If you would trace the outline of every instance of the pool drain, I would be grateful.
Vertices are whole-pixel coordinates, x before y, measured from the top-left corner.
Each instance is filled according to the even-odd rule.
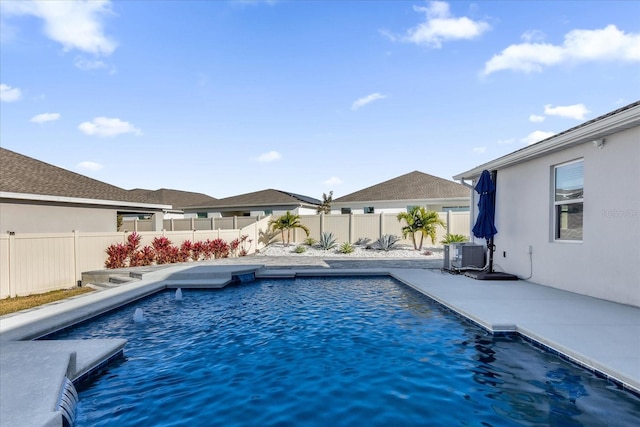
[[[72,382],[65,375],[62,390],[58,404],[58,410],[61,411],[63,419],[63,427],[73,427],[75,423],[76,410],[78,402],[78,394]]]

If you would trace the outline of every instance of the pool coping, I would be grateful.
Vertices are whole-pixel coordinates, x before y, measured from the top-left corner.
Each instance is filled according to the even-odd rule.
[[[50,403],[59,399],[65,377],[76,382],[110,360],[123,354],[126,340],[56,341],[31,341],[167,288],[220,288],[238,281],[258,279],[280,279],[302,277],[361,276],[389,276],[424,294],[442,306],[494,334],[515,334],[617,384],[630,392],[640,395],[640,309],[567,292],[523,281],[504,283],[478,281],[461,275],[453,275],[431,270],[406,268],[328,269],[265,268],[261,263],[240,265],[220,265],[176,266],[146,272],[136,281],[16,315],[0,317],[0,371],[2,375],[2,389],[0,405],[0,425],[62,426],[62,413],[59,407]],[[626,328],[637,332],[638,344],[616,341],[608,344],[627,352],[628,361],[607,357],[587,342],[587,335],[575,341],[572,336],[587,328],[595,329],[588,319],[574,324],[556,313],[556,325],[549,310],[549,305],[575,311],[575,316],[584,319],[584,310],[601,312],[605,330],[598,332],[598,346],[609,336],[607,328]],[[499,314],[499,304],[510,307],[512,321]],[[522,307],[532,308],[536,306],[544,312],[527,316]],[[25,400],[29,402],[28,418],[22,404]]]

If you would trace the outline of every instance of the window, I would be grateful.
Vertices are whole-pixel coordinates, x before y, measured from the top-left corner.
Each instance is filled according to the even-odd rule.
[[[271,209],[265,209],[264,212],[265,216],[268,216],[273,214],[273,210]]]
[[[363,209],[365,214],[373,214],[374,212],[374,207],[364,207]]]
[[[557,240],[582,241],[583,237],[583,202],[584,182],[583,159],[560,165],[554,167],[554,238]]]
[[[197,218],[206,218],[208,217],[207,212],[198,212],[197,214]]]
[[[351,214],[351,208],[341,208],[341,214]]]

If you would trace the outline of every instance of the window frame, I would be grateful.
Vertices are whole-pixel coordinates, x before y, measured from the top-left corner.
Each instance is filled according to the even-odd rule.
[[[375,212],[375,207],[371,206],[369,207],[363,207],[363,213],[366,214],[374,214]]]
[[[582,243],[584,238],[584,158],[577,159],[553,165],[552,170],[552,184],[551,188],[552,206],[552,237],[554,242],[571,243]],[[582,165],[582,193],[581,197],[571,198],[564,200],[557,200],[558,182],[558,169],[571,165],[581,163]],[[578,205],[581,207],[583,217],[582,220],[582,231],[579,239],[561,238],[560,234],[562,221],[561,217],[563,212],[561,210],[564,206],[568,207]]]

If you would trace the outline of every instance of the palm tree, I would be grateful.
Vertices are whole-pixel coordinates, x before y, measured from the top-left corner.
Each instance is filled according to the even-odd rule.
[[[409,208],[408,212],[402,212],[397,215],[398,222],[404,220],[408,224],[402,228],[402,234],[404,239],[409,235],[411,235],[414,247],[417,250],[421,250],[423,242],[424,236],[429,236],[433,244],[435,244],[436,232],[436,226],[439,225],[445,227],[445,223],[435,211],[427,211],[425,207],[417,206]],[[416,234],[420,234],[419,246],[416,241]]]
[[[286,214],[274,219],[269,222],[269,226],[275,231],[280,231],[281,233],[282,239],[284,246],[288,246],[290,241],[290,237],[291,229],[299,228],[303,230],[308,237],[310,231],[307,227],[300,222],[300,216],[292,214],[287,210]],[[285,242],[285,237],[284,233],[286,229],[287,233],[287,237]]]

